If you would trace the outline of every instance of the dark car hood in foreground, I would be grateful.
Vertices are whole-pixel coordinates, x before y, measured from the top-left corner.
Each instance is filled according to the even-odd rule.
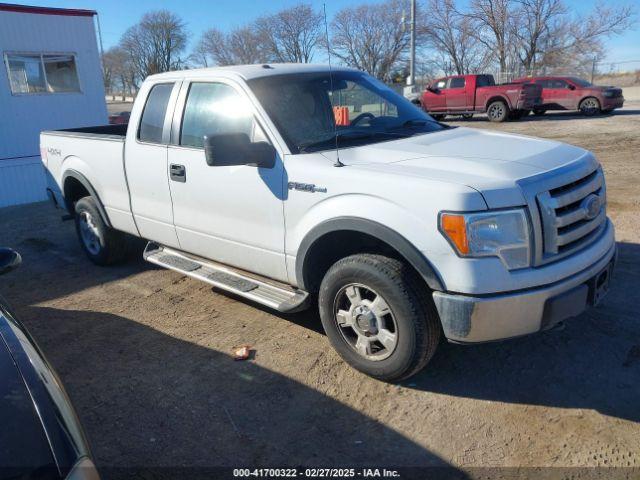
[[[22,472],[28,471],[37,476],[24,478],[54,478],[58,476],[66,476],[78,460],[89,455],[88,447],[75,413],[58,378],[25,327],[11,313],[0,295],[0,426],[0,469],[4,466],[26,467]],[[44,468],[38,472],[32,471],[29,467]],[[0,472],[0,478],[11,476]]]
[[[19,477],[23,473],[47,469],[58,473],[40,420],[34,407],[33,402],[18,368],[4,341],[0,337],[0,426],[0,478],[10,477],[15,475]]]

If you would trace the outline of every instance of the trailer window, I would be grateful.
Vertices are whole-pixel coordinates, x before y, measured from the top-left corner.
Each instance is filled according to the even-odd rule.
[[[74,56],[70,54],[5,54],[5,61],[8,72],[12,94],[36,94],[51,93],[80,92],[80,85]]]
[[[44,68],[49,89],[52,92],[79,92],[80,88],[75,60],[73,56],[69,55],[43,55],[43,60]]]
[[[42,93],[46,92],[46,85],[43,68],[40,55],[7,55],[7,64],[12,93]]]
[[[147,98],[140,123],[138,134],[138,139],[143,142],[156,143],[162,143],[163,130],[167,108],[170,96],[174,86],[173,82],[166,84],[158,84],[153,86]]]

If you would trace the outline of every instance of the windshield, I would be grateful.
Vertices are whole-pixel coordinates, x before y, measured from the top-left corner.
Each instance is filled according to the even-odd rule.
[[[569,77],[569,78],[572,82],[580,87],[589,87],[593,86],[591,83],[583,79],[576,77]]]
[[[302,153],[363,145],[437,131],[447,128],[435,121],[420,109],[385,85],[364,73],[353,71],[334,71],[331,76],[326,72],[320,72],[269,76],[250,80],[249,85],[271,119],[277,127],[293,153]]]

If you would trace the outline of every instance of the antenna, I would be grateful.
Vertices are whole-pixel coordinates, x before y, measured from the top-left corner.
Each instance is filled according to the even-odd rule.
[[[323,8],[325,29],[325,33],[329,67],[330,87],[333,95],[333,80],[332,71],[331,56],[329,40],[328,27],[326,11],[326,3],[323,3]],[[335,167],[342,167],[345,165],[340,161],[339,154],[337,128],[336,122],[334,117],[335,115],[332,109],[332,116],[334,124],[335,147],[336,151],[336,161],[334,164]]]

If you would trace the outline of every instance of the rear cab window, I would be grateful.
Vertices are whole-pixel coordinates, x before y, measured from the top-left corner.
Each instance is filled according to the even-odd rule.
[[[496,86],[495,85],[495,81],[492,75],[479,75],[477,78],[476,83],[476,87]]]
[[[166,115],[170,97],[174,87],[174,83],[164,83],[154,85],[149,92],[141,118],[137,137],[139,141],[147,143],[163,143],[163,134]]]

